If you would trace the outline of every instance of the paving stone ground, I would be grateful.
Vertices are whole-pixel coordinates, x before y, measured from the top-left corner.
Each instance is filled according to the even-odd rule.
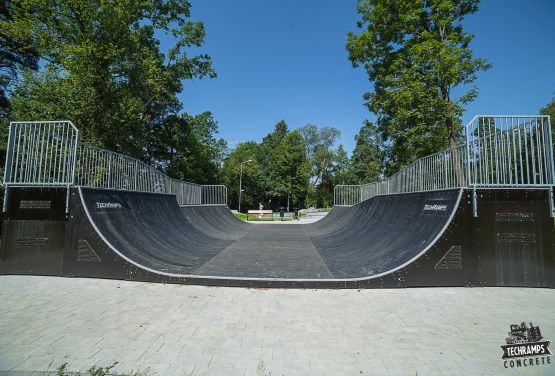
[[[67,362],[69,371],[84,371],[94,365],[107,366],[118,360],[115,371],[123,373],[148,369],[148,375],[272,375],[475,375],[555,375],[555,358],[550,365],[505,369],[500,345],[504,344],[510,325],[526,321],[539,325],[546,340],[555,340],[555,291],[547,289],[497,288],[436,288],[381,290],[303,290],[224,288],[115,281],[111,280],[25,276],[0,276],[0,375],[41,374]]]

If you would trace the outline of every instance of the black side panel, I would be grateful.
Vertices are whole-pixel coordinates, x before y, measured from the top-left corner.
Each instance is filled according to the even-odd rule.
[[[2,235],[2,248],[0,252],[0,272],[4,274],[25,274],[48,275],[61,275],[62,273],[65,221],[58,221],[6,220],[3,224]]]
[[[28,219],[33,220],[48,220],[52,221],[59,220],[66,220],[66,215],[65,211],[67,196],[67,189],[63,188],[49,188],[39,187],[35,188],[25,187],[10,187],[8,193],[7,211],[4,219],[24,220]]]
[[[480,250],[479,269],[479,281],[480,285],[497,286],[555,286],[553,280],[555,273],[555,232],[553,224],[553,219],[549,217],[548,190],[532,190],[499,189],[495,190],[478,190],[478,218],[474,219],[473,227],[475,232],[476,242],[475,246]]]
[[[0,273],[7,274],[16,274],[61,275],[63,266],[64,237],[66,225],[66,188],[44,188],[10,187],[8,194],[7,211],[2,226],[2,245],[0,251]]]

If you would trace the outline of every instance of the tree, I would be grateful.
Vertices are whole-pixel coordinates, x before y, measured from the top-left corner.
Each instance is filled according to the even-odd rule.
[[[241,209],[252,208],[262,200],[265,194],[261,179],[263,174],[262,167],[258,160],[260,146],[254,141],[250,141],[238,144],[236,148],[229,153],[224,162],[222,172],[222,179],[223,183],[228,189],[228,196],[230,207],[234,209],[237,208],[239,193],[239,183],[241,163],[250,160],[253,162],[243,164],[242,186],[243,192]]]
[[[479,0],[413,0],[401,1],[379,0],[358,0],[357,11],[362,17],[357,26],[363,30],[357,35],[350,32],[347,37],[347,47],[349,58],[354,67],[363,66],[374,86],[374,91],[364,95],[367,108],[378,116],[378,131],[385,146],[386,173],[391,174],[419,158],[449,146],[454,150],[461,136],[462,128],[461,116],[465,105],[477,97],[478,89],[474,86],[457,98],[453,97],[453,89],[465,85],[470,85],[476,78],[477,73],[490,67],[486,60],[474,57],[470,45],[474,35],[464,32],[461,23],[465,16],[477,12]],[[458,159],[457,153],[452,154]]]
[[[335,164],[337,160],[337,156],[335,146],[340,136],[340,131],[332,127],[326,127],[320,128],[310,123],[299,129],[305,141],[307,156],[311,166],[311,175],[308,202],[310,206],[329,206],[333,198]]]
[[[283,119],[274,126],[274,130],[265,136],[259,146],[259,152],[257,158],[261,166],[263,174],[262,173],[260,184],[265,193],[264,197],[260,197],[260,201],[268,204],[275,203],[286,194],[286,184],[282,180],[277,162],[277,157],[280,152],[279,148],[283,140],[289,132],[288,126]]]
[[[186,48],[203,44],[205,32],[203,22],[190,21],[190,3],[184,0],[146,0],[140,1],[118,0],[70,0],[61,2],[42,0],[14,0],[15,7],[11,19],[2,24],[8,37],[18,43],[25,43],[29,38],[46,65],[39,73],[27,72],[13,94],[13,117],[30,120],[71,119],[78,125],[84,139],[97,145],[139,158],[149,163],[156,163],[161,157],[155,153],[161,150],[156,136],[164,134],[164,127],[173,127],[182,106],[176,96],[183,88],[182,80],[207,76],[215,77],[210,57],[203,54],[191,57],[187,55]],[[176,42],[166,52],[162,52],[156,34],[169,34]]]
[[[359,132],[355,137],[355,147],[353,151],[351,163],[351,171],[358,184],[368,183],[378,181],[382,173],[382,167],[383,157],[382,146],[376,126],[371,122],[367,120],[361,128]]]
[[[306,153],[312,165],[312,183],[316,185],[324,184],[325,177],[331,174],[330,170],[334,157],[334,152],[333,147],[339,138],[340,136],[340,131],[333,127],[327,127],[319,128],[315,125],[311,124],[307,124],[299,129],[305,141],[306,147]]]
[[[20,38],[14,38],[9,27],[9,23],[13,20],[13,16],[19,6],[18,2],[12,1],[0,2],[0,118],[6,117],[10,110],[10,104],[8,99],[13,83],[22,69],[27,69],[38,70],[38,53],[33,44],[30,36],[21,31]]]
[[[276,174],[278,178],[275,183],[280,193],[277,206],[285,206],[285,202],[281,201],[286,197],[290,197],[289,203],[303,208],[307,194],[310,172],[310,165],[307,157],[305,153],[305,141],[299,131],[293,131],[284,136],[277,149],[276,156],[276,163],[277,169]]]
[[[350,184],[360,184],[361,182],[353,175],[352,170],[352,162],[342,144],[340,144],[337,149],[334,160],[333,169],[333,186],[339,185]]]
[[[171,121],[168,119],[166,126],[159,130],[161,134],[157,134],[155,138],[159,143],[152,152],[160,158],[160,163],[167,175],[183,180],[203,184],[213,184],[221,181],[220,173],[227,149],[227,143],[222,139],[217,139],[214,135],[218,132],[217,123],[209,111],[196,116],[184,114],[174,117]]]

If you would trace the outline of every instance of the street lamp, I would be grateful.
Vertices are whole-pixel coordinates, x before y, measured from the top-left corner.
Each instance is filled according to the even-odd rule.
[[[241,204],[242,190],[242,178],[243,168],[243,164],[248,163],[253,161],[250,159],[248,160],[240,163],[240,179],[239,192],[238,209],[238,213],[240,213]]]

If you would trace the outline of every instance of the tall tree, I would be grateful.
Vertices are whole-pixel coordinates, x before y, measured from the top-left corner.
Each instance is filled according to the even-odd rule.
[[[241,163],[250,160],[252,161],[243,164],[242,185],[243,193],[242,197],[241,210],[253,209],[265,196],[264,188],[261,179],[263,175],[263,171],[258,159],[260,146],[254,141],[249,141],[240,144],[228,154],[224,162],[222,172],[222,182],[228,189],[228,196],[230,207],[236,209],[238,204],[239,190],[239,184],[241,169]]]
[[[310,165],[307,157],[305,153],[305,142],[299,131],[295,130],[287,134],[282,140],[277,149],[276,155],[277,177],[275,183],[279,188],[280,196],[277,205],[285,206],[285,197],[289,197],[289,203],[296,206],[303,207],[307,195],[310,172]]]
[[[337,149],[335,153],[333,172],[333,185],[334,189],[336,185],[349,184],[359,184],[360,182],[354,175],[352,171],[352,161],[349,157],[343,145],[341,143]]]
[[[298,129],[305,140],[306,149],[306,153],[312,165],[312,183],[316,185],[322,184],[326,184],[325,179],[331,175],[330,169],[334,160],[335,152],[334,147],[340,136],[340,131],[333,127],[326,127],[318,128],[316,125],[308,124]]]
[[[385,146],[387,173],[391,174],[415,160],[449,146],[454,150],[459,140],[462,129],[461,116],[465,105],[477,97],[478,89],[474,86],[458,97],[454,97],[453,89],[473,83],[478,72],[490,68],[486,60],[474,57],[470,44],[474,36],[464,31],[461,23],[464,17],[477,11],[479,0],[410,0],[402,1],[380,0],[359,0],[356,9],[361,18],[357,26],[362,29],[358,35],[350,32],[347,37],[347,47],[349,58],[354,67],[363,66],[374,85],[374,90],[364,95],[368,109],[377,115],[379,132]]]
[[[274,126],[274,130],[265,136],[259,146],[259,152],[257,158],[262,168],[263,172],[260,183],[265,193],[265,197],[260,197],[261,202],[269,204],[278,202],[286,193],[286,183],[283,181],[278,163],[278,156],[281,152],[279,149],[283,140],[289,132],[288,126],[283,119]]]
[[[190,4],[185,0],[145,0],[141,1],[119,0],[72,0],[64,1],[32,0],[12,0],[16,6],[11,19],[4,24],[8,37],[19,43],[23,43],[30,38],[45,64],[45,69],[38,74],[30,73],[26,74],[14,93],[14,115],[21,119],[41,119],[68,118],[74,120],[80,128],[85,139],[96,144],[140,158],[148,162],[154,162],[159,158],[154,154],[158,141],[156,137],[164,127],[171,126],[182,107],[176,95],[183,90],[183,80],[196,77],[215,76],[210,57],[203,54],[189,58],[186,52],[188,47],[202,45],[205,34],[203,22],[190,21]],[[159,33],[168,35],[176,42],[165,52],[160,50]]]
[[[183,180],[199,183],[213,183],[221,181],[220,173],[227,149],[227,143],[222,139],[216,139],[215,135],[218,131],[216,122],[209,111],[195,116],[187,114],[182,114],[172,119],[168,119],[166,125],[155,138],[159,142],[152,151],[158,156],[160,165],[169,176]]]
[[[33,44],[31,37],[23,31],[19,31],[19,37],[14,39],[13,32],[15,31],[10,29],[10,23],[13,21],[14,15],[20,11],[18,1],[6,1],[0,3],[0,118],[8,116],[10,105],[8,98],[14,82],[22,69],[38,69],[38,53]]]
[[[336,144],[340,136],[340,131],[333,127],[324,127],[320,128],[310,123],[299,129],[305,141],[307,156],[311,165],[311,175],[308,202],[310,206],[328,206],[333,197],[334,179],[336,171],[337,153]]]
[[[351,160],[351,170],[354,177],[358,184],[370,183],[379,180],[381,176],[383,159],[382,144],[376,126],[371,122],[367,120],[355,137],[355,146]]]

